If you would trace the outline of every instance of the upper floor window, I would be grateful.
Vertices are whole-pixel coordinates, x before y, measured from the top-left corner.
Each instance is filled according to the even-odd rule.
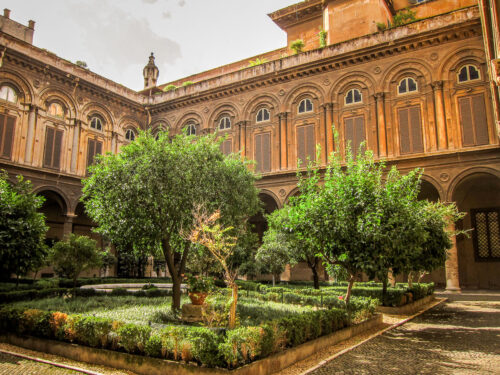
[[[91,119],[90,123],[90,127],[93,129],[100,131],[104,130],[103,129],[103,122],[101,118],[97,116],[93,116]]]
[[[398,94],[403,94],[412,92],[416,92],[418,90],[416,81],[412,78],[408,77],[401,80],[398,86]]]
[[[313,104],[311,100],[309,99],[303,99],[299,104],[298,109],[298,113],[303,113],[312,112],[313,110]]]
[[[48,108],[48,114],[52,116],[57,117],[63,118],[64,116],[64,111],[63,107],[60,103],[54,102],[50,104]]]
[[[125,138],[127,141],[131,141],[131,142],[135,140],[135,132],[131,129],[127,129],[126,133],[125,134]]]
[[[345,104],[347,105],[357,103],[361,103],[362,101],[362,95],[359,89],[352,89],[348,91],[345,97]]]
[[[231,128],[231,121],[229,117],[228,116],[224,116],[219,120],[219,124],[218,129],[221,130],[227,130]]]
[[[261,108],[258,112],[256,118],[256,122],[260,122],[269,121],[270,119],[270,114],[269,110],[265,108]]]
[[[458,74],[458,82],[465,82],[474,80],[478,80],[480,78],[480,74],[478,69],[475,66],[471,65],[464,65],[460,70]]]
[[[16,93],[14,89],[12,87],[5,85],[0,88],[0,99],[8,101],[14,103],[16,103],[18,98]]]
[[[192,123],[190,123],[186,125],[185,129],[188,136],[191,135],[196,135],[196,124]]]

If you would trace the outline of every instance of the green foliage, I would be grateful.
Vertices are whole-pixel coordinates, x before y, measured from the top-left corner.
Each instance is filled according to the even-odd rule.
[[[319,34],[318,32],[320,48],[323,48],[327,46],[327,34],[326,30],[322,29],[320,29]]]
[[[74,63],[78,66],[84,68],[88,68],[87,62],[78,60]]]
[[[187,274],[186,276],[188,285],[189,292],[200,292],[207,293],[211,291],[215,287],[213,278],[209,277],[206,277],[198,275]]]
[[[128,353],[143,353],[147,342],[148,342],[151,332],[151,328],[148,326],[140,325],[136,325],[132,323],[122,325],[117,332],[119,338],[118,341],[119,346],[124,348]]]
[[[187,81],[183,82],[181,86],[184,87],[189,86],[194,84],[194,82],[190,81]]]
[[[170,85],[166,85],[163,89],[164,92],[166,92],[174,90],[178,88],[178,87],[172,84],[168,84]]]
[[[160,358],[161,356],[162,343],[162,339],[160,335],[156,334],[152,334],[149,338],[145,345],[144,351],[147,356]]]
[[[392,26],[392,27],[396,27],[404,25],[418,20],[416,17],[416,12],[410,9],[406,8],[405,10],[401,10],[393,17]]]
[[[269,61],[265,58],[257,58],[254,60],[250,60],[249,63],[248,67],[251,67],[263,64],[268,62]]]
[[[304,41],[301,39],[297,39],[290,44],[290,49],[292,49],[296,55],[297,54],[303,52],[303,49],[305,45]]]
[[[194,327],[189,330],[189,341],[191,345],[191,352],[193,359],[200,364],[204,364],[209,367],[215,367],[221,365],[221,356],[218,351],[220,343],[223,339],[213,331],[209,329],[200,327]]]
[[[381,22],[376,22],[376,24],[378,31],[383,31],[387,29],[387,25],[385,23]]]
[[[58,275],[70,278],[74,281],[74,286],[76,286],[76,281],[81,272],[93,268],[102,266],[102,258],[106,253],[99,251],[96,246],[96,241],[86,236],[79,236],[72,233],[67,240],[58,242],[54,245],[49,256],[50,262],[53,266],[55,271]]]
[[[42,207],[44,198],[33,193],[31,183],[18,176],[16,183],[10,185],[6,171],[0,171],[0,273],[3,278],[8,278],[13,273],[20,277],[41,267],[47,255],[48,250],[44,243],[46,232],[48,228],[45,224],[45,216],[36,211]]]
[[[85,316],[87,317],[83,317],[76,322],[74,326],[76,339],[80,343],[93,347],[106,347],[108,339],[108,334],[110,333],[112,325],[112,320],[104,318],[89,316]]]

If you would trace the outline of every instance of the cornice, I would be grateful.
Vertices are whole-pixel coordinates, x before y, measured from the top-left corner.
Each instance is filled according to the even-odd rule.
[[[322,16],[323,5],[324,1],[322,0],[310,0],[308,1],[304,1],[276,11],[268,14],[268,15],[281,29],[285,30],[291,26],[299,23],[303,23],[311,19]]]

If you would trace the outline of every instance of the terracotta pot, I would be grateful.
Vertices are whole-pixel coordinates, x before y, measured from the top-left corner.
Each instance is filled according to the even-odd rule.
[[[193,305],[203,305],[204,302],[208,294],[209,293],[203,292],[189,292],[188,295]]]

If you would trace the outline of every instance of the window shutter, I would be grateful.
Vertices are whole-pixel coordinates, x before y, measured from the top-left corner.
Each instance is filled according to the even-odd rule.
[[[355,151],[354,132],[354,118],[349,118],[345,119],[345,147],[347,152],[347,147],[350,143],[351,152],[355,155]]]
[[[271,159],[270,138],[270,133],[266,133],[262,135],[262,150],[263,168],[263,172],[269,172],[271,169]]]
[[[306,160],[306,144],[305,127],[301,126],[296,128],[297,132],[297,159],[301,159],[301,166],[304,166],[304,164]]]
[[[54,145],[53,152],[52,167],[55,168],[59,169],[60,167],[60,162],[62,146],[63,131],[58,129],[55,133]]]
[[[398,110],[399,118],[399,124],[400,144],[400,148],[401,154],[411,153],[410,137],[409,124],[409,108],[404,108]]]
[[[315,160],[315,144],[314,129],[314,125],[308,125],[305,130],[306,134],[306,157],[308,156],[311,160]]]
[[[0,114],[0,156],[4,155],[2,151],[3,149],[4,131],[6,126],[5,125],[6,120],[6,116],[2,114]]]
[[[95,153],[96,145],[96,141],[92,139],[88,139],[87,156],[87,167],[91,165],[92,165]]]
[[[0,129],[0,134],[4,134],[0,136],[0,144],[1,152],[0,156],[4,157],[9,158],[11,157],[13,141],[14,130],[15,124],[15,118],[10,116],[4,116],[4,121],[1,122],[4,124],[3,129]]]
[[[44,162],[44,166],[47,167],[52,167],[52,163],[54,143],[54,135],[55,131],[52,127],[47,127],[46,130],[45,145]]]
[[[421,119],[420,112],[420,106],[417,106],[409,108],[409,116],[411,132],[411,136],[412,152],[415,153],[424,152],[422,133]]]
[[[94,156],[98,154],[101,155],[102,153],[102,142],[96,141],[95,142],[95,151]]]
[[[262,134],[258,134],[256,135],[255,136],[255,152],[256,170],[257,172],[261,172],[263,171],[262,166],[263,168],[262,151]]]
[[[227,139],[229,140],[225,140],[220,146],[220,149],[223,154],[228,155],[232,152],[232,141],[231,139]]]
[[[354,119],[355,133],[354,141],[355,145],[355,154],[356,156],[360,149],[360,144],[365,140],[364,121],[364,116],[359,116]]]
[[[487,123],[485,103],[483,94],[481,94],[472,96],[472,105],[474,116],[474,124],[476,139],[476,145],[480,145],[489,144],[488,126]]]
[[[463,146],[472,146],[475,144],[472,117],[471,101],[469,97],[458,98],[459,104],[460,117],[462,129],[462,142]]]

